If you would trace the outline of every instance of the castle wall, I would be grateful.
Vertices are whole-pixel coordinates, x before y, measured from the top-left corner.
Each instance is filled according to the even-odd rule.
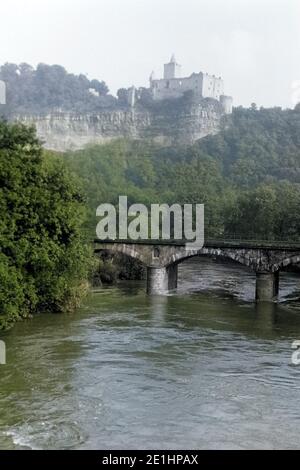
[[[152,88],[153,96],[155,100],[161,100],[165,99],[178,98],[182,96],[186,91],[193,90],[199,98],[202,97],[202,87],[203,73],[193,74],[189,77],[180,78],[172,79],[161,79],[152,81]]]
[[[222,79],[201,72],[199,73],[194,73],[189,77],[170,79],[166,79],[152,80],[151,87],[154,99],[159,100],[175,98],[181,97],[187,91],[192,90],[196,96],[205,98],[207,97],[219,100],[220,96],[224,94],[224,84]]]

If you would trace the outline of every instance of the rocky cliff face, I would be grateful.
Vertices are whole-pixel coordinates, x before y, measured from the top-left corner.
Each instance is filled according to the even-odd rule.
[[[218,132],[223,111],[219,103],[213,100],[204,100],[199,103],[192,103],[181,106],[175,106],[170,103],[158,106],[147,108],[141,106],[137,107],[117,110],[105,111],[98,114],[88,114],[82,115],[67,113],[52,114],[45,116],[14,116],[20,121],[26,124],[36,126],[37,133],[46,148],[61,151],[80,149],[89,144],[103,143],[117,138],[148,139],[163,145],[187,145],[209,134],[214,134]]]

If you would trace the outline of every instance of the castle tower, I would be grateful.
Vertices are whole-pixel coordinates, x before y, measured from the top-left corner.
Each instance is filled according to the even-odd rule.
[[[221,95],[220,98],[220,102],[222,106],[223,110],[225,114],[230,114],[232,113],[233,103],[233,99],[231,96]]]
[[[136,94],[136,90],[134,86],[133,86],[128,90],[128,94],[127,98],[129,106],[133,108],[135,104]]]
[[[152,83],[154,79],[155,81],[155,75],[154,71],[152,71],[149,78],[150,84],[150,88],[152,87]]]
[[[181,76],[181,65],[179,65],[176,61],[174,54],[173,54],[171,58],[169,63],[165,64],[164,65],[164,79],[180,78]]]
[[[0,80],[0,105],[5,105],[6,103],[6,86],[4,81]]]

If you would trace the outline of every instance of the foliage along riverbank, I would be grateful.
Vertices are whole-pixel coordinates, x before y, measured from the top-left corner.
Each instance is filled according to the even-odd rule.
[[[64,164],[51,154],[51,159],[42,149],[33,129],[17,124],[9,124],[0,121],[0,211],[1,215],[0,230],[0,329],[10,327],[13,322],[33,314],[38,311],[58,312],[75,308],[86,291],[90,257],[90,253],[83,239],[81,228],[85,215],[85,202],[78,178],[68,170]]]

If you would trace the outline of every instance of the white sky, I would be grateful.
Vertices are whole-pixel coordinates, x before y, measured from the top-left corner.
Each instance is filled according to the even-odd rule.
[[[70,72],[87,74],[90,79],[97,78],[106,82],[113,94],[119,87],[138,86],[148,86],[149,73],[154,69],[157,78],[162,75],[163,63],[168,62],[173,51],[183,68],[183,77],[199,70],[224,77],[225,93],[233,95],[235,105],[249,106],[252,101],[264,106],[277,106],[290,107],[300,100],[300,0],[0,0],[0,62],[26,62],[35,66],[40,62],[63,65]]]

